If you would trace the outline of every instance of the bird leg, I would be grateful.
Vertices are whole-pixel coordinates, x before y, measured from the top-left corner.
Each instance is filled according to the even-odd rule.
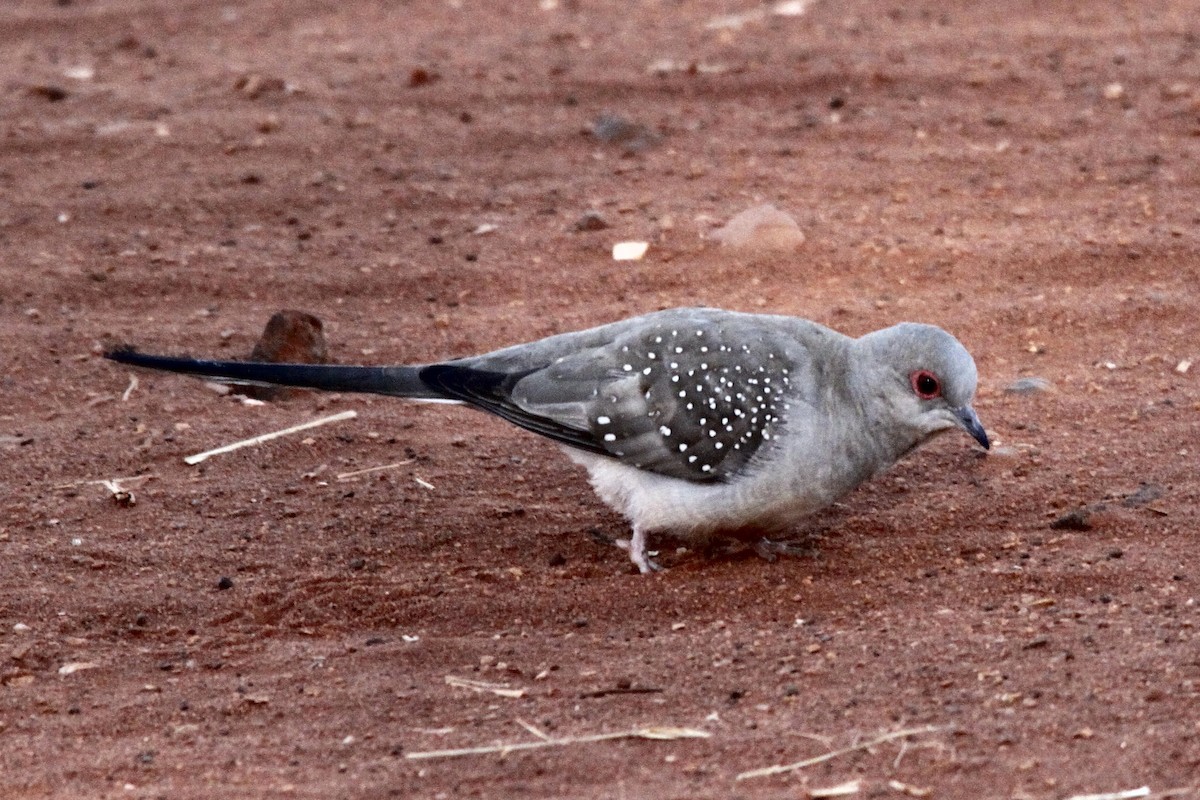
[[[637,567],[641,574],[648,574],[652,572],[661,570],[660,566],[647,556],[647,538],[646,531],[635,525],[633,529],[632,539],[617,539],[614,544],[628,552],[631,560]]]

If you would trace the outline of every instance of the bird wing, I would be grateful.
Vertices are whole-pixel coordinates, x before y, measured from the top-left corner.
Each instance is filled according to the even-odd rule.
[[[445,395],[460,399],[566,445],[605,455],[645,470],[692,482],[722,481],[741,471],[766,446],[788,418],[813,413],[814,398],[795,388],[815,385],[810,349],[792,331],[762,317],[692,309],[686,314],[664,312],[609,326],[537,342],[483,356],[422,368],[421,379]]]
[[[602,454],[608,454],[594,439],[587,430],[572,426],[569,419],[558,420],[553,416],[526,409],[514,401],[512,396],[513,386],[531,372],[506,373],[471,367],[451,362],[431,365],[421,368],[419,374],[422,381],[443,396],[459,400],[475,407],[489,412],[525,429],[570,446]]]

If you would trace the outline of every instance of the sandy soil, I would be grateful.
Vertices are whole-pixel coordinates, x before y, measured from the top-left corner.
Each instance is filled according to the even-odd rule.
[[[795,797],[858,780],[856,797],[1049,798],[1133,789],[1200,794],[1199,480],[1200,360],[1200,44],[1192,2],[815,2],[798,17],[752,2],[166,2],[162,0],[10,0],[0,11],[0,789],[4,798]],[[382,363],[462,355],[653,309],[692,303],[802,315],[856,335],[907,318],[941,324],[965,341],[981,367],[980,413],[998,444],[986,457],[966,436],[944,436],[798,532],[811,552],[771,565],[748,555],[663,551],[667,572],[642,578],[607,540],[624,530],[555,446],[477,413],[365,397],[309,395],[254,408],[182,378],[130,373],[96,356],[105,335],[162,351],[245,357],[271,313],[293,307],[321,317],[336,361]],[[795,255],[739,255],[712,242],[715,226],[763,201],[794,215],[809,240]],[[659,727],[704,730],[708,739],[626,739],[422,761],[414,753]],[[187,467],[183,455],[350,408],[359,418]],[[798,761],[908,728],[931,729],[778,776],[735,780],[745,770]],[[645,260],[614,263],[610,246],[628,238],[652,243]],[[605,113],[645,128],[604,142],[593,125]],[[137,504],[122,507],[97,480],[130,476]],[[1005,388],[1030,376],[1050,381],[1050,390],[1016,395]],[[519,696],[447,684],[450,677],[516,689]],[[599,211],[606,229],[575,230],[587,210]],[[404,465],[339,481],[338,474],[399,462]]]

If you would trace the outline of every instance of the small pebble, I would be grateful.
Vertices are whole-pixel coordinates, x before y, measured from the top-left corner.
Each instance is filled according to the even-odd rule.
[[[220,590],[227,590],[233,587],[234,583],[232,579],[227,576],[221,576],[217,583],[217,588]]]
[[[592,209],[585,212],[575,223],[573,228],[576,232],[595,231],[603,230],[611,227],[605,219],[597,210]]]
[[[64,676],[70,675],[78,672],[97,668],[97,664],[90,662],[71,662],[62,665],[58,670],[58,674]]]
[[[410,72],[408,84],[410,88],[415,88],[427,85],[441,78],[439,74],[421,67],[417,67]]]
[[[791,216],[770,204],[764,204],[746,210],[736,215],[711,235],[725,246],[747,250],[779,251],[784,252],[794,250],[805,242],[805,235]]]
[[[1143,483],[1138,489],[1131,494],[1127,496],[1121,501],[1121,505],[1128,508],[1138,508],[1147,505],[1163,496],[1166,490],[1161,485],[1150,483]]]
[[[329,362],[328,349],[321,320],[314,315],[299,310],[282,310],[273,314],[268,322],[261,337],[250,354],[251,362],[324,364]],[[246,386],[237,388],[239,393],[256,400],[271,401],[287,399],[294,396],[301,390],[278,387]]]
[[[29,88],[27,92],[30,96],[37,97],[53,102],[58,102],[66,99],[69,95],[68,90],[56,85],[36,85]]]
[[[649,246],[648,242],[630,241],[614,243],[612,250],[612,259],[618,261],[627,261],[640,260],[645,256]]]
[[[284,80],[276,77],[270,77],[257,74],[247,74],[239,77],[234,84],[234,89],[249,99],[255,100],[267,94],[282,94],[286,92],[288,87]]]
[[[602,115],[592,125],[591,133],[598,141],[622,148],[628,154],[640,152],[657,144],[661,137],[645,126],[616,115]]]
[[[1011,394],[1028,395],[1050,390],[1054,385],[1048,380],[1040,377],[1032,376],[1019,379],[1005,387],[1004,391]]]
[[[1090,515],[1087,509],[1077,509],[1061,515],[1050,524],[1051,529],[1060,530],[1089,531],[1093,527],[1088,518]]]

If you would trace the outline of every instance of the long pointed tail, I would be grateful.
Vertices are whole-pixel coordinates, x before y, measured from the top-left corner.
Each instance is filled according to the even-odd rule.
[[[370,393],[428,400],[450,399],[425,383],[420,376],[420,367],[412,366],[375,367],[205,360],[144,354],[131,349],[118,349],[105,353],[105,357],[116,362],[134,366],[204,377],[221,382],[247,385],[286,386],[345,392]]]

